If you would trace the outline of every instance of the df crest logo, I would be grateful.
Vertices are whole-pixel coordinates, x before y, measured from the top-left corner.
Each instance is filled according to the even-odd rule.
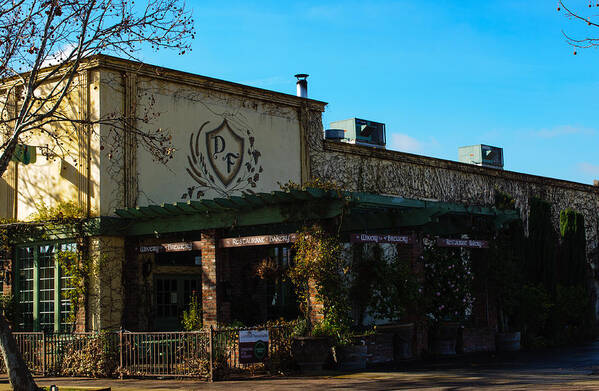
[[[186,193],[182,194],[183,199],[201,198],[206,190],[213,190],[222,196],[227,196],[234,192],[250,193],[260,179],[263,169],[259,164],[261,153],[256,149],[254,133],[249,129],[241,130],[233,129],[224,118],[221,124],[210,130],[206,131],[210,121],[203,123],[196,132],[191,134],[189,144],[189,151],[186,170],[190,177],[197,183],[193,186],[188,188]]]

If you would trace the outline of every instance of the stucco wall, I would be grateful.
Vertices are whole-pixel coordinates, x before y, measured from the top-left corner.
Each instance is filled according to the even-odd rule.
[[[98,153],[101,164],[101,215],[110,215],[118,208],[241,195],[245,192],[267,192],[280,189],[279,183],[291,181],[299,183],[308,175],[306,166],[307,158],[301,122],[302,109],[307,108],[319,113],[324,109],[324,103],[208,78],[109,58],[100,65],[100,117],[114,115],[132,119],[127,132],[118,135],[110,125],[102,124],[100,128],[102,150]],[[169,135],[164,147],[170,149],[166,165],[157,160],[142,134]]]
[[[284,182],[288,180],[300,181],[300,144],[298,114],[292,107],[235,96],[219,92],[179,85],[140,77],[138,84],[138,110],[150,106],[150,99],[154,102],[155,110],[161,114],[151,125],[171,132],[175,156],[165,165],[156,165],[145,149],[138,148],[138,174],[139,196],[138,205],[231,195],[240,195],[243,190],[262,191],[271,191],[279,188],[277,181]],[[211,164],[209,148],[217,152],[216,165]],[[217,174],[216,170],[220,171],[224,181]],[[221,131],[213,131],[221,126]]]
[[[30,164],[12,163],[0,182],[0,216],[26,220],[37,211],[39,205],[53,206],[60,201],[74,202],[94,216],[97,211],[98,201],[97,197],[99,183],[90,174],[97,170],[97,161],[92,160],[90,148],[94,146],[92,129],[82,123],[63,121],[45,125],[43,131],[35,130],[21,136],[19,141],[23,144],[36,147],[36,161]],[[93,77],[92,73],[84,70],[75,77],[66,97],[58,109],[58,115],[80,121],[94,116],[93,112],[98,93],[90,81]],[[37,94],[42,95],[55,86],[51,83],[40,86]]]

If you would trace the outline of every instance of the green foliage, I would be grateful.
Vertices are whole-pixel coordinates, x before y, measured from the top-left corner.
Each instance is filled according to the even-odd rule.
[[[488,281],[491,287],[497,303],[499,327],[501,332],[517,331],[519,325],[516,324],[518,308],[520,304],[521,289],[524,283],[524,277],[523,272],[526,244],[521,220],[513,223],[506,229],[498,233],[492,242],[488,254]]]
[[[343,339],[343,335],[339,335],[339,331],[337,326],[326,319],[319,322],[313,323],[312,328],[311,335],[317,337],[331,337],[339,339]]]
[[[591,328],[591,322],[592,310],[590,296],[586,287],[581,285],[569,286],[558,285],[556,292],[555,304],[551,315],[559,332],[555,334],[556,344],[562,344],[570,342],[582,342],[588,335]]]
[[[182,324],[185,331],[191,331],[200,330],[203,328],[202,307],[202,303],[197,294],[192,294],[188,308],[184,310],[183,315]]]
[[[381,247],[377,246],[370,247],[364,244],[354,244],[352,247],[353,261],[350,270],[350,275],[351,283],[349,289],[349,298],[352,304],[357,310],[360,318],[356,319],[358,325],[362,325],[364,315],[367,309],[371,305],[373,289],[382,268],[380,265],[383,263]]]
[[[586,289],[581,286],[566,286],[558,285],[557,289],[555,309],[559,319],[566,325],[574,326],[578,325],[581,326],[588,322],[589,318],[588,315],[590,303],[590,297]]]
[[[586,238],[584,218],[583,214],[568,208],[560,212],[560,232],[562,240],[559,263],[559,283],[566,285],[576,285],[581,284],[585,287],[587,281]]]
[[[533,346],[543,345],[543,343],[539,343],[542,339],[540,338],[549,318],[552,309],[554,305],[551,299],[550,293],[546,290],[542,284],[526,284],[520,291],[520,302],[518,314],[518,320],[522,327],[523,337],[524,343]]]
[[[44,204],[36,204],[37,211],[29,217],[27,222],[20,221],[16,221],[12,219],[0,219],[0,257],[3,252],[7,253],[11,251],[11,244],[33,239],[40,240],[47,240],[51,231],[61,231],[71,233],[75,235],[83,236],[81,231],[82,229],[81,225],[82,219],[86,216],[85,211],[74,202],[70,201],[60,201],[54,206],[48,206]]]
[[[441,248],[425,244],[422,259],[424,266],[424,291],[423,296],[427,315],[433,322],[461,320],[465,319],[467,310],[473,304],[472,290],[473,276],[470,263],[469,255],[466,250],[454,248]]]
[[[294,337],[302,336],[306,336],[310,334],[310,331],[309,324],[306,318],[301,318],[296,321],[291,334]]]
[[[511,210],[515,209],[515,202],[514,198],[510,195],[501,191],[500,190],[496,188],[495,191],[495,207],[500,210]]]
[[[529,226],[529,235],[526,271],[527,280],[534,284],[541,283],[548,292],[554,292],[557,282],[557,247],[558,239],[556,234],[551,216],[551,203],[537,198],[531,198],[530,203]]]
[[[0,257],[8,253],[11,249],[10,245],[12,241],[11,239],[10,231],[5,225],[14,223],[13,219],[0,218]]]
[[[1,310],[8,321],[13,323],[16,321],[16,317],[18,313],[18,303],[15,296],[11,294],[0,294],[0,312]]]
[[[316,198],[303,201],[304,202],[292,202],[288,203],[281,208],[281,213],[287,220],[300,221],[305,225],[309,225],[311,221],[319,220],[323,216],[330,210],[332,204],[330,199],[320,199]],[[301,185],[291,181],[284,184],[278,183],[282,191],[286,192],[297,191],[303,191],[309,188],[313,188],[322,190],[335,192],[338,198],[344,202],[344,208],[348,207],[348,201],[343,199],[343,190],[337,183],[330,181],[326,181],[319,178],[315,178]]]
[[[322,302],[324,315],[324,327],[330,327],[334,329],[334,334],[340,337],[348,332],[350,323],[349,319],[350,305],[349,307],[346,279],[346,270],[342,256],[342,248],[337,238],[327,234],[318,224],[309,228],[305,227],[298,233],[298,237],[293,247],[296,252],[294,259],[294,264],[288,271],[288,275],[295,287],[297,295],[301,303],[301,308],[305,319],[309,321],[311,309],[310,290],[309,284],[313,285],[316,291],[316,298]],[[311,331],[315,325],[310,325]]]
[[[232,320],[227,326],[227,327],[232,328],[242,328],[247,327],[245,323],[239,320]]]
[[[82,256],[79,252],[65,250],[67,251],[59,251],[56,255],[61,272],[61,274],[67,277],[66,281],[71,289],[61,290],[64,299],[70,300],[70,311],[67,317],[67,322],[73,324],[75,323],[77,313],[83,300],[87,297],[90,276],[93,268],[91,260]]]
[[[418,290],[421,288],[409,262],[400,260],[397,251],[386,255],[377,244],[373,249],[373,254],[376,260],[372,265],[374,268],[375,278],[373,282],[371,292],[363,292],[370,300],[370,313],[373,317],[394,320],[399,320],[405,316],[408,308],[415,306],[420,297]]]
[[[520,319],[525,335],[525,343],[534,346],[575,342],[590,335],[592,331],[591,321],[592,313],[589,290],[587,282],[586,240],[584,218],[582,214],[568,208],[560,212],[559,225],[559,233],[561,237],[561,243],[558,247],[558,234],[554,228],[551,216],[551,203],[534,198],[530,202],[529,233],[526,274],[527,285],[521,293]]]
[[[81,219],[85,217],[85,211],[74,201],[60,201],[54,206],[48,206],[44,204],[40,204],[36,205],[37,212],[28,218],[32,221],[42,221],[46,222],[49,221],[72,220]]]
[[[301,185],[294,182],[290,180],[286,183],[277,182],[282,191],[286,192],[290,192],[292,190],[305,190],[309,188],[314,188],[323,190],[327,191],[331,190],[338,191],[342,191],[342,188],[336,182],[324,180],[320,178],[315,178],[305,182]]]

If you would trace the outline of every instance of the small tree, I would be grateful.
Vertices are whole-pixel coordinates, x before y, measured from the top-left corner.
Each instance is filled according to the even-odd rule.
[[[293,266],[288,270],[288,275],[296,288],[303,314],[308,324],[308,329],[314,334],[331,334],[340,339],[345,335],[349,328],[349,308],[347,286],[345,279],[346,272],[340,243],[336,238],[328,234],[317,224],[309,228],[303,228],[293,246],[296,252]],[[324,317],[322,322],[318,324],[311,324],[311,315],[316,309],[311,298],[311,288],[316,290],[316,299],[321,302]]]

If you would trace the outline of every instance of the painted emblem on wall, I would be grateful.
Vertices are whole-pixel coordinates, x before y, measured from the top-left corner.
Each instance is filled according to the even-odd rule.
[[[244,147],[244,139],[233,132],[225,119],[220,126],[211,131],[206,133],[206,145],[208,153],[208,159],[213,169],[223,184],[227,187],[240,170]]]
[[[205,131],[211,121],[204,122],[197,132],[191,134],[189,143],[188,166],[186,170],[189,175],[195,182],[180,198],[184,199],[201,198],[206,190],[213,190],[222,196],[227,196],[234,192],[253,193],[251,189],[256,187],[264,168],[259,165],[261,154],[255,147],[255,137],[250,129],[239,131],[230,126],[227,119],[223,119],[222,123],[211,130]]]

